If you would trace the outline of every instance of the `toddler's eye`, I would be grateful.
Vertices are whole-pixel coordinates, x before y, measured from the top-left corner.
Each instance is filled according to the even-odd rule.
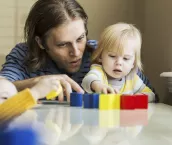
[[[124,60],[129,60],[131,58],[124,58]]]
[[[114,55],[109,55],[109,57],[114,58],[116,56]]]

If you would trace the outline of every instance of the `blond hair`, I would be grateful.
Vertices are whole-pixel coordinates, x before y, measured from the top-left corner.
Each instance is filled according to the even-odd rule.
[[[134,66],[135,70],[137,68],[141,70],[142,70],[141,55],[141,46],[142,40],[140,31],[134,26],[132,24],[122,23],[117,23],[106,28],[102,33],[97,48],[92,55],[92,63],[99,63],[99,58],[100,58],[103,51],[106,50],[113,52],[117,53],[115,54],[123,55],[126,45],[127,42],[132,39],[135,42],[133,48],[134,46],[135,52],[135,59]]]

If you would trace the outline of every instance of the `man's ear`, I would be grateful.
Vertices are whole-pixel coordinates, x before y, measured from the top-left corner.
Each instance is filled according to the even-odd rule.
[[[42,44],[42,42],[40,38],[41,37],[35,36],[35,40],[40,48],[43,49],[45,49]]]

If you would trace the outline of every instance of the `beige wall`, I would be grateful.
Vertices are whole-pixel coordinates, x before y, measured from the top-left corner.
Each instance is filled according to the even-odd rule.
[[[27,14],[31,6],[35,0],[1,0],[0,3],[0,54],[7,54],[16,43],[22,41],[23,31],[24,22]]]
[[[113,24],[120,21],[127,22],[135,23],[135,0],[78,0],[79,3],[83,6],[87,13],[89,18],[88,24],[89,34],[89,38],[94,39],[98,39],[100,34],[103,29],[109,25]]]
[[[169,71],[172,67],[172,16],[171,18],[172,12],[172,1],[170,0],[145,0],[145,8],[144,12],[145,18],[144,22],[143,49],[143,60],[146,74],[147,74],[152,82],[153,85],[159,94],[160,96],[161,101],[165,102],[166,103],[172,104],[172,100],[170,99],[169,99],[165,85],[164,79],[159,77],[160,73],[164,71]]]

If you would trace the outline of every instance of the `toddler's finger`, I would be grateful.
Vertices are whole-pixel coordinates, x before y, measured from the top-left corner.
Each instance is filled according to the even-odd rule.
[[[114,91],[117,95],[119,92],[119,90],[115,89],[114,90]]]
[[[107,94],[107,88],[103,88],[102,92],[103,94]]]
[[[115,92],[112,87],[107,86],[109,87],[107,87],[107,92],[111,94],[114,94]]]

